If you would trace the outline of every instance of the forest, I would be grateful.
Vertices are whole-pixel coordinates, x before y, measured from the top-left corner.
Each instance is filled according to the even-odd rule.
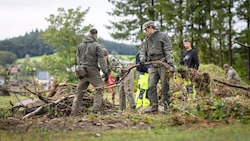
[[[0,41],[0,53],[2,53],[0,61],[0,65],[3,65],[15,63],[16,59],[25,58],[26,55],[30,55],[28,56],[33,57],[45,55],[50,55],[54,53],[53,48],[51,45],[45,43],[43,39],[39,36],[40,31],[37,30],[27,33],[23,36],[15,37],[16,38],[7,39]],[[135,46],[131,45],[118,43],[100,38],[99,43],[104,47],[108,49],[110,53],[112,52],[117,54],[124,55],[133,55],[137,52]]]
[[[175,56],[176,63],[178,64],[180,54],[183,49],[183,45],[182,42],[183,38],[189,38],[192,40],[193,48],[198,51],[199,58],[203,64],[214,64],[221,67],[226,63],[232,65],[239,73],[243,80],[250,80],[250,49],[249,45],[250,39],[250,4],[249,0],[172,0],[153,0],[145,1],[141,0],[137,1],[124,0],[126,1],[116,0],[108,0],[116,7],[109,14],[116,17],[117,21],[112,21],[110,26],[106,26],[113,31],[111,34],[113,38],[127,40],[139,41],[144,39],[144,33],[142,26],[145,21],[150,20],[158,22],[159,29],[167,34],[171,37]]]

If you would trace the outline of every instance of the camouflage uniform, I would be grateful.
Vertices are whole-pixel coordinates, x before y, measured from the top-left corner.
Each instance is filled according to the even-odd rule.
[[[76,114],[78,112],[78,108],[81,103],[82,98],[84,95],[84,89],[85,91],[88,87],[90,83],[91,84],[95,87],[103,87],[103,82],[99,72],[101,68],[104,73],[107,73],[108,70],[106,62],[104,59],[103,52],[99,44],[94,37],[90,36],[87,36],[79,46],[78,46],[76,55],[77,57],[77,63],[80,68],[81,68],[81,72],[85,71],[86,73],[79,81],[77,87],[77,92],[74,98],[72,108],[72,114]],[[99,89],[96,89],[96,92],[94,96],[93,108],[92,111],[95,112],[99,112],[102,105],[103,99],[103,88]],[[98,63],[100,65],[100,69],[98,65]]]
[[[240,83],[240,78],[238,74],[235,69],[233,69],[230,65],[229,68],[226,73],[226,78],[230,83],[239,85]]]
[[[152,35],[146,38],[145,45],[141,53],[140,58],[141,62],[154,61],[155,61],[159,60],[167,63],[171,65],[173,65],[173,59],[172,46],[169,37],[163,33],[157,30],[152,34]],[[151,106],[154,111],[158,111],[158,101],[157,88],[157,84],[159,80],[161,81],[161,85],[162,91],[161,91],[165,110],[166,109],[170,103],[169,79],[169,77],[166,72],[167,72],[166,68],[162,66],[152,64],[149,73],[149,81],[148,92]]]
[[[135,103],[133,91],[134,78],[134,74],[132,70],[131,70],[124,80],[120,83],[119,90],[119,100],[120,110],[125,110],[126,108],[126,99],[127,97],[130,107],[130,109],[135,109]],[[129,65],[125,64],[122,64],[118,59],[114,57],[109,55],[108,60],[107,58],[107,63],[109,67],[109,70],[113,71],[116,73],[118,73],[118,75],[120,78],[128,71]]]

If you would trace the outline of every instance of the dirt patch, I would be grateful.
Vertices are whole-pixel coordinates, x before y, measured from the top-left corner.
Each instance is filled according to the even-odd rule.
[[[142,120],[136,120],[132,118],[140,115],[126,115],[119,113],[114,113],[111,115],[92,115],[94,114],[63,117],[55,118],[51,119],[47,117],[40,117],[35,119],[23,120],[11,118],[12,119],[4,119],[0,120],[0,130],[11,131],[9,130],[16,131],[27,131],[30,129],[51,130],[59,130],[63,131],[68,130],[75,130],[96,131],[101,130],[122,129],[145,129],[149,127],[150,123],[147,122]]]
[[[12,119],[4,119],[0,120],[0,131],[5,131],[26,132],[37,129],[47,131],[51,130],[68,131],[76,130],[89,131],[96,131],[113,130],[117,129],[122,130],[129,129],[133,129],[137,130],[158,127],[157,125],[159,124],[164,127],[171,125],[167,119],[166,115],[159,114],[155,115],[142,115],[127,113],[129,114],[115,113],[111,115],[82,115],[76,116],[62,117],[50,119],[46,117],[42,117],[35,119],[23,120],[11,118]],[[175,127],[179,127],[184,130],[194,130],[204,128],[219,128],[229,124],[235,123],[233,121],[227,122],[229,121],[210,121],[204,120],[194,123],[189,123],[181,125],[174,125]]]

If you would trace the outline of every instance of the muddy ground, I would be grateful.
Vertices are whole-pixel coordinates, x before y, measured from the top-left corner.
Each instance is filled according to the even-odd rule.
[[[170,126],[177,126],[182,127],[186,129],[191,129],[206,128],[210,127],[215,128],[220,127],[227,124],[233,123],[234,121],[229,122],[227,121],[205,121],[196,122],[195,124],[191,123],[180,125],[174,125],[170,123],[169,119],[169,115],[157,114],[144,115],[142,116],[137,113],[114,113],[110,115],[83,115],[63,117],[56,118],[50,119],[47,117],[41,117],[33,119],[23,120],[18,119],[14,118],[2,119],[0,121],[0,131],[28,132],[28,131],[37,129],[47,131],[53,130],[66,131],[76,130],[89,131],[100,131],[107,130],[122,129],[120,130],[127,129],[132,129],[137,130],[142,129],[146,129],[163,126],[163,127]],[[153,120],[157,118],[159,120]]]

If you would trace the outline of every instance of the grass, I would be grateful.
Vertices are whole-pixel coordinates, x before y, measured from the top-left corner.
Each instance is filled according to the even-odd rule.
[[[41,61],[43,56],[38,56],[36,57],[32,57],[28,58],[31,60],[29,61],[33,61],[40,62]],[[25,58],[20,58],[22,59],[18,59],[17,62],[18,63],[22,63],[27,59]]]
[[[18,95],[12,94],[9,96],[1,96],[0,99],[0,109],[3,108],[8,108],[12,105],[10,105],[10,101],[14,104],[19,101],[17,100],[20,99],[18,100],[23,100],[28,99],[28,97],[17,94]]]
[[[19,140],[32,141],[34,140],[49,141],[55,140],[60,141],[83,141],[81,140],[90,141],[132,141],[130,140],[139,141],[160,141],[164,140],[171,141],[189,141],[193,140],[198,141],[234,141],[238,140],[243,141],[248,141],[250,137],[249,131],[250,127],[249,125],[245,125],[238,123],[231,125],[227,125],[220,128],[214,128],[192,129],[187,129],[183,127],[170,127],[150,129],[140,130],[131,130],[133,129],[125,130],[117,130],[99,131],[91,132],[78,130],[76,131],[44,131],[34,130],[23,133],[22,131],[17,133],[8,131],[0,133],[1,136],[0,141],[4,140],[5,141],[15,141]]]

